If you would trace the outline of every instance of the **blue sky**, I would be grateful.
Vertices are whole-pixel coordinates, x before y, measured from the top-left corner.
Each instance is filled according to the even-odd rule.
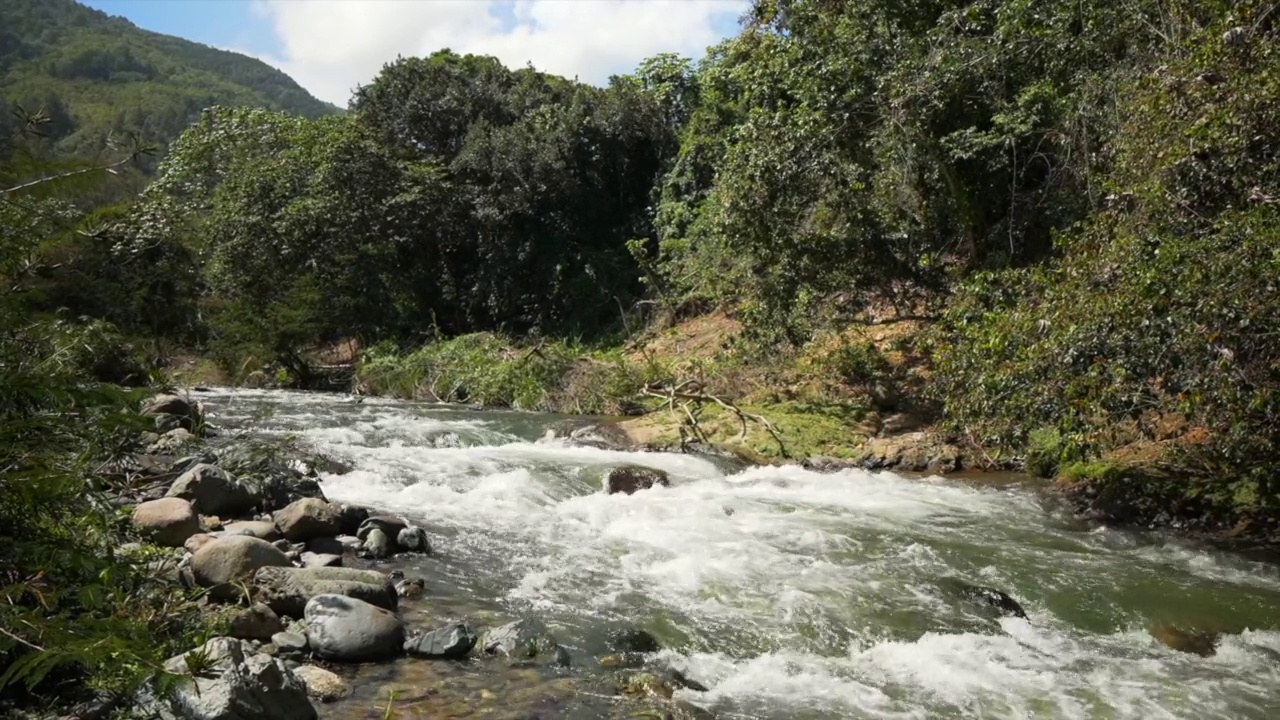
[[[631,71],[640,60],[658,52],[678,52],[698,58],[706,47],[736,32],[738,18],[749,0],[80,0],[87,5],[128,19],[139,27],[253,55],[279,67],[318,97],[343,105],[356,85],[371,80],[384,63],[400,55],[424,55],[442,48],[493,55],[516,67],[531,62],[540,69],[601,83],[611,74]]]

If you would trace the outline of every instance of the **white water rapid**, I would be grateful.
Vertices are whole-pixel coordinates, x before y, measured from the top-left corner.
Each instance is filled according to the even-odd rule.
[[[646,628],[662,639],[671,663],[710,688],[707,694],[681,690],[678,696],[731,718],[1280,718],[1280,574],[1274,566],[1160,537],[1087,527],[1068,516],[1029,482],[988,483],[849,471],[821,475],[794,467],[762,467],[730,474],[712,460],[677,454],[613,452],[538,440],[559,417],[476,411],[374,399],[357,404],[346,397],[282,392],[218,391],[201,394],[218,425],[297,436],[355,468],[347,474],[323,476],[322,487],[331,500],[362,504],[419,518],[430,534],[437,553],[419,562],[433,601],[462,613],[473,607],[512,617],[542,617],[573,652],[575,667],[591,668],[606,629],[624,624]],[[1001,589],[1023,603],[1029,618],[992,618],[944,591],[947,577]],[[1175,651],[1155,640],[1147,628],[1158,622],[1226,627],[1215,654],[1207,657]],[[641,464],[670,472],[674,487],[613,496],[601,492],[606,471],[620,464]]]

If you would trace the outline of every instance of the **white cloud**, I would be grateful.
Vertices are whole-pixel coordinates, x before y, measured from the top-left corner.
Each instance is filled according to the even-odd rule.
[[[676,52],[695,57],[722,38],[726,26],[747,7],[749,0],[513,0],[309,0],[258,0],[254,9],[279,42],[279,53],[260,57],[284,71],[318,97],[345,106],[357,84],[370,82],[385,64],[398,56],[424,56],[441,49],[495,56],[512,68],[531,63],[540,70],[601,84],[612,74],[631,72],[641,59],[662,52]]]

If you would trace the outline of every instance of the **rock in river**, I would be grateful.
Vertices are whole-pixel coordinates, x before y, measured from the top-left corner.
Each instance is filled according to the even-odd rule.
[[[405,634],[403,625],[392,612],[357,599],[339,595],[320,595],[310,599],[305,606],[304,615],[308,645],[321,658],[354,662],[383,660],[403,653]]]
[[[238,609],[231,617],[229,623],[229,634],[233,637],[244,639],[261,640],[269,640],[274,635],[284,630],[284,625],[277,614],[263,603],[254,603],[251,607]]]
[[[657,486],[670,487],[669,477],[664,471],[638,466],[625,466],[612,469],[606,478],[606,490],[610,495],[619,493],[630,494]]]
[[[298,618],[311,598],[325,594],[352,597],[389,610],[397,609],[398,596],[389,578],[378,571],[338,567],[304,568],[272,567],[259,570],[253,578],[254,595],[278,614]]]
[[[954,578],[945,578],[938,584],[943,590],[980,608],[992,610],[1000,614],[1027,619],[1027,615],[1019,603],[1003,591],[988,587],[973,585]]]
[[[135,508],[132,517],[133,524],[140,533],[147,536],[157,544],[169,547],[182,547],[187,540],[201,531],[198,515],[189,502],[180,498],[163,498],[142,503]]]
[[[304,498],[295,501],[276,513],[273,519],[283,536],[293,542],[304,542],[315,538],[336,536],[341,531],[341,508],[318,498]]]
[[[199,514],[227,517],[235,517],[252,509],[259,499],[253,491],[222,468],[206,464],[197,464],[178,478],[170,488],[167,495],[188,500]]]
[[[254,537],[239,535],[219,538],[204,545],[192,556],[191,567],[197,583],[203,587],[215,587],[237,580],[246,579],[263,567],[291,567],[291,563],[285,554],[268,542]]]
[[[167,671],[189,677],[180,682],[167,702],[168,708],[175,716],[185,720],[314,720],[318,714],[308,698],[304,684],[279,661],[266,655],[254,654],[244,642],[231,638],[215,638],[197,650],[170,659],[164,664]],[[205,665],[200,674],[190,675],[194,664]]]
[[[275,525],[269,522],[253,520],[255,521],[243,521],[227,523],[223,529],[224,535],[246,535],[268,541],[273,542],[280,538],[280,534]]]
[[[485,632],[479,643],[484,653],[503,655],[516,660],[548,660],[557,665],[568,666],[570,659],[567,650],[559,644],[544,623],[535,619],[527,618]]]
[[[477,643],[477,636],[466,624],[454,624],[411,637],[404,644],[404,651],[416,657],[450,659],[464,658]]]
[[[332,702],[349,696],[353,691],[352,686],[336,674],[328,670],[312,665],[304,665],[293,670],[294,675],[303,683],[309,696],[324,703]]]

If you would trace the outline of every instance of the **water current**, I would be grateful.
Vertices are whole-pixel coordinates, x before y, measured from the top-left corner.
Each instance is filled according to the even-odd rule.
[[[741,468],[694,455],[606,451],[545,439],[547,428],[565,418],[339,396],[268,391],[214,391],[200,394],[220,426],[300,438],[355,469],[322,477],[329,499],[366,505],[420,520],[432,537],[435,555],[405,561],[406,573],[427,579],[426,614],[433,618],[542,618],[571,652],[576,673],[604,675],[597,662],[611,628],[644,627],[662,641],[667,662],[710,688],[707,693],[680,690],[677,696],[728,718],[1280,718],[1280,573],[1275,566],[1152,533],[1134,533],[1080,523],[1030,478],[913,478],[854,470],[820,474],[792,466]],[[994,617],[945,591],[952,579],[997,588],[1020,600],[1028,618]],[[607,496],[601,486],[610,467],[636,463],[669,472],[673,487]],[[1175,651],[1152,638],[1151,627],[1164,624],[1225,630],[1209,657]],[[604,716],[587,703],[576,717]]]

